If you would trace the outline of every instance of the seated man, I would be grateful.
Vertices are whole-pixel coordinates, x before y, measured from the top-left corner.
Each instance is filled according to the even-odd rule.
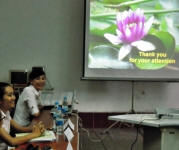
[[[22,126],[26,126],[30,125],[31,122],[33,117],[38,117],[40,114],[40,107],[42,106],[41,103],[40,92],[43,88],[45,85],[46,79],[45,72],[41,69],[35,69],[37,70],[32,70],[32,71],[29,75],[29,86],[25,88],[19,97],[18,102],[17,100],[17,105],[15,110],[14,119],[18,124]]]

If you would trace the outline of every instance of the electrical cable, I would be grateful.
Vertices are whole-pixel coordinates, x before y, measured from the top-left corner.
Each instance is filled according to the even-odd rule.
[[[95,133],[96,137],[98,137],[100,142],[104,148],[106,150],[108,150],[103,141],[103,139],[107,136],[105,136],[102,138],[97,134],[94,128],[94,112],[93,115],[93,132]]]
[[[97,139],[91,138],[90,134],[88,130],[84,128],[82,128],[80,129],[86,132],[88,137],[91,142],[100,142],[107,136],[101,137],[103,138]]]
[[[86,132],[88,137],[91,142],[101,142],[101,140],[102,140],[107,136],[103,136],[101,139],[97,139],[91,138],[90,133],[88,130],[88,129],[83,128],[82,120],[79,116],[79,126],[82,131]],[[93,132],[94,130],[94,119],[93,121]]]
[[[133,150],[133,147],[136,143],[138,139],[139,129],[140,126],[142,125],[143,121],[148,120],[160,120],[157,118],[158,119],[154,118],[152,118],[148,119],[150,118],[146,118],[142,120],[141,120],[136,128],[136,137],[134,141],[131,145],[131,150]]]
[[[101,134],[108,133],[109,130],[114,126],[120,122],[121,121],[117,121],[113,123],[107,128],[102,132],[103,133]]]
[[[133,150],[133,147],[136,143],[138,139],[138,135],[139,127],[136,127],[136,137],[134,141],[131,145],[131,150]]]
[[[100,139],[101,139],[101,143],[105,150],[109,150],[108,149],[105,144],[103,140],[106,136],[104,137],[103,138],[103,139],[99,136],[96,131],[94,131],[95,135]]]

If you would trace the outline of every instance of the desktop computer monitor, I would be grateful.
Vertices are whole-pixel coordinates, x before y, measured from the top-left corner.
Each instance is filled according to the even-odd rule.
[[[10,70],[10,83],[13,84],[27,84],[28,80],[28,72],[25,70]]]

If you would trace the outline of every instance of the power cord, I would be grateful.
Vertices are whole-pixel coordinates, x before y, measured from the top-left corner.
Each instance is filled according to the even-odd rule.
[[[139,134],[138,130],[139,132],[139,127],[136,127],[136,137],[134,141],[131,146],[131,150],[133,150],[133,148],[136,143],[138,139],[138,132]]]
[[[100,139],[97,139],[91,138],[89,130],[82,127],[79,128],[88,134],[87,135],[90,141],[93,142],[101,142],[103,140],[105,140],[103,139],[107,136],[106,135],[102,137],[97,137]]]
[[[102,138],[98,135],[96,131],[94,131],[95,135],[100,139],[101,139],[101,143],[105,150],[108,150]],[[105,135],[104,139],[106,137]]]
[[[134,141],[131,145],[131,150],[133,150],[133,148],[136,143],[138,139],[139,129],[140,126],[142,125],[143,121],[148,120],[160,120],[157,118],[152,118],[148,119],[150,118],[146,118],[142,120],[141,120],[137,126],[136,129],[136,137]]]
[[[88,139],[92,142],[99,143],[101,143],[105,150],[108,150],[106,146],[105,145],[103,140],[107,137],[107,133],[105,136],[101,137],[98,135],[94,129],[95,128],[93,128],[93,131],[98,139],[95,139],[90,136],[90,133],[88,129],[84,128],[83,129],[82,120],[79,116],[79,128],[86,133],[87,133],[87,135]],[[93,127],[94,127],[94,123],[93,121]],[[82,144],[81,147],[82,149]]]

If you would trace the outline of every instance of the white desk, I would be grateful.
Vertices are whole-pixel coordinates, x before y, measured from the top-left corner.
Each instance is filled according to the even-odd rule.
[[[121,122],[134,124],[138,125],[143,128],[144,132],[143,139],[144,137],[143,144],[143,150],[179,150],[179,119],[157,119],[155,115],[156,114],[127,114],[129,115],[125,115],[109,116],[108,119],[110,120],[119,121]]]

